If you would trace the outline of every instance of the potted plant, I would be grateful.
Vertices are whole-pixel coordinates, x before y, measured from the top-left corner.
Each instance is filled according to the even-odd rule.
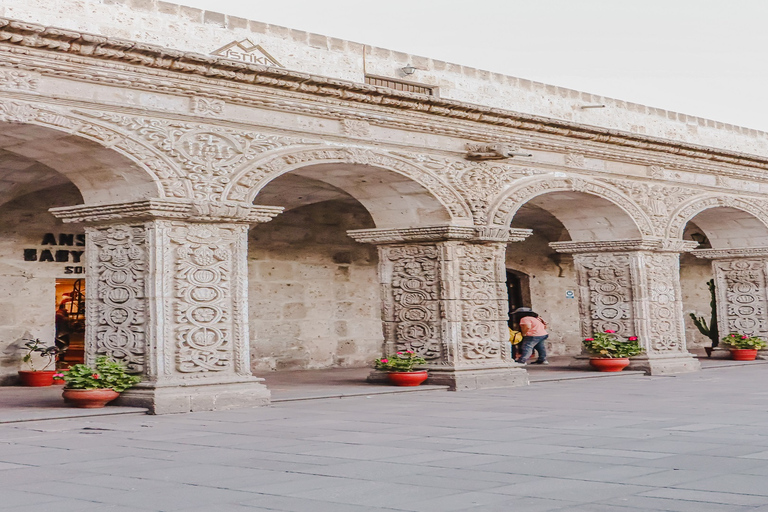
[[[57,378],[63,379],[66,383],[63,394],[65,400],[80,408],[100,408],[116,398],[124,391],[140,381],[140,377],[128,374],[125,365],[101,355],[96,361],[95,368],[82,364],[76,364],[70,367],[68,371],[56,374]]]
[[[28,365],[29,370],[18,370],[20,383],[25,386],[39,387],[52,385],[56,369],[49,370],[50,366],[55,364],[62,350],[55,346],[45,346],[40,339],[25,340],[26,354],[22,357],[22,361]],[[36,368],[35,363],[35,353],[44,359],[44,364],[42,368]]]
[[[427,379],[428,375],[427,370],[414,370],[414,366],[425,365],[427,360],[418,356],[413,351],[407,350],[403,352],[398,352],[394,355],[387,356],[377,359],[374,363],[374,367],[378,370],[387,372],[388,378],[393,384],[400,386],[418,386]]]
[[[629,337],[626,341],[621,338],[612,330],[606,330],[603,332],[594,334],[593,337],[583,339],[584,348],[594,356],[590,358],[590,364],[600,371],[609,372],[619,372],[629,365],[629,357],[640,355],[643,351],[636,336]]]
[[[748,361],[755,360],[757,355],[758,350],[766,347],[766,342],[759,337],[743,335],[738,333],[732,333],[722,339],[722,343],[729,345],[731,354],[733,360],[742,361]]]

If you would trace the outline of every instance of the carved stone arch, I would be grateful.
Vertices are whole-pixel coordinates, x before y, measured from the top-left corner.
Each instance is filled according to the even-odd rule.
[[[68,110],[57,107],[0,99],[0,121],[18,126],[24,125],[52,130],[70,146],[83,145],[83,151],[93,156],[90,160],[82,158],[82,153],[77,155],[67,154],[59,156],[60,164],[46,162],[48,167],[63,174],[78,187],[86,203],[102,203],[166,197],[188,197],[189,187],[178,178],[176,169],[157,152],[126,134],[90,121]],[[51,145],[51,140],[45,140],[50,149],[57,149]],[[9,129],[6,134],[14,136]]]
[[[626,214],[630,218],[641,235],[646,236],[657,236],[650,219],[632,199],[618,189],[601,182],[580,177],[571,177],[536,176],[520,179],[491,205],[489,217],[489,225],[496,226],[509,226],[520,207],[539,196],[549,193],[558,192],[580,192],[592,195],[610,202]]]
[[[768,229],[768,202],[755,198],[744,198],[732,196],[714,195],[699,195],[685,202],[672,213],[665,235],[669,238],[678,239],[682,238],[686,225],[698,215],[709,209],[721,207],[734,209],[743,211],[759,221]]]
[[[271,152],[268,156],[257,161],[232,177],[231,183],[227,186],[222,196],[224,201],[253,202],[264,187],[277,178],[289,172],[308,167],[332,164],[339,164],[368,166],[395,173],[408,179],[421,186],[447,213],[449,223],[457,225],[472,225],[472,214],[466,201],[456,189],[445,180],[434,173],[404,158],[367,148],[347,147],[336,147],[324,145],[285,148]]]

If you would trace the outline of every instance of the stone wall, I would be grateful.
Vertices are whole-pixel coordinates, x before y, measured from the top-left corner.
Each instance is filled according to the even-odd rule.
[[[710,302],[711,298],[707,283],[713,276],[711,260],[697,258],[689,254],[682,254],[680,262],[680,276],[685,324],[686,329],[685,334],[688,348],[698,348],[710,346],[710,340],[699,332],[688,313],[694,313],[698,316],[703,316],[709,325],[711,313],[710,308]]]
[[[207,55],[231,43],[245,39],[261,47],[280,64],[287,69],[361,83],[367,74],[404,80],[401,68],[411,64],[420,70],[407,79],[436,87],[441,97],[580,123],[754,154],[768,155],[768,133],[660,109],[436,60],[241,18],[155,0],[4,0],[0,8],[0,16],[36,23],[147,43]],[[605,109],[583,109],[581,105],[605,104]],[[148,96],[144,100],[151,108],[153,100]]]
[[[252,367],[255,373],[273,370],[306,369],[365,366],[380,354],[382,342],[380,285],[378,281],[376,247],[355,242],[346,235],[346,230],[372,227],[370,216],[359,203],[328,201],[288,211],[269,223],[255,226],[249,234],[249,300]]]
[[[17,370],[21,368],[22,347],[24,338],[40,338],[47,346],[54,343],[54,324],[56,304],[55,283],[56,278],[69,278],[84,277],[83,274],[66,273],[68,267],[83,266],[72,262],[24,261],[24,248],[37,249],[39,257],[41,250],[49,249],[55,255],[55,250],[69,250],[82,251],[85,247],[41,245],[45,234],[73,233],[83,233],[83,228],[70,225],[65,226],[46,211],[51,207],[82,203],[81,197],[73,185],[48,189],[27,195],[0,206],[0,300],[0,384],[9,384],[15,382]]]

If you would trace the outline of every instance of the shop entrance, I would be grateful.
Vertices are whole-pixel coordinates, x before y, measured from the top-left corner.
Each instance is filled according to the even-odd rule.
[[[85,279],[56,279],[55,343],[57,347],[66,350],[60,360],[68,365],[82,363],[84,362],[85,307]]]

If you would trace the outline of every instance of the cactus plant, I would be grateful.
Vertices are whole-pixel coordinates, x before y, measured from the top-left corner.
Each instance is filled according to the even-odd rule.
[[[711,340],[711,347],[705,348],[708,357],[711,356],[712,349],[718,346],[719,342],[719,338],[717,316],[717,304],[714,278],[707,282],[707,285],[710,291],[711,299],[710,303],[711,315],[709,326],[703,316],[698,316],[694,313],[689,314],[695,325],[700,332]]]

